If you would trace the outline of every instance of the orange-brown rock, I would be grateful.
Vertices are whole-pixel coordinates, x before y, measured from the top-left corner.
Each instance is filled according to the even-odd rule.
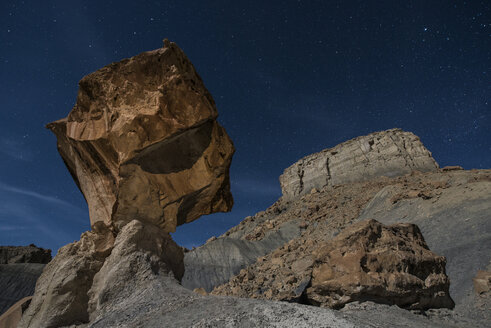
[[[16,328],[21,319],[22,315],[28,307],[32,299],[32,295],[27,297],[25,297],[18,301],[4,313],[0,317],[0,328]]]
[[[168,232],[175,231],[176,226],[196,219],[201,215],[230,210],[233,202],[229,185],[229,168],[234,150],[233,144],[223,128],[216,121],[218,115],[213,99],[189,60],[175,43],[165,42],[163,48],[143,53],[107,66],[83,78],[79,83],[80,88],[75,106],[66,118],[50,123],[47,127],[57,135],[59,151],[68,168],[87,201],[92,226],[98,222],[114,226],[118,229],[133,219],[149,222]]]
[[[379,303],[394,304],[404,308],[413,309],[439,308],[444,307],[452,308],[454,304],[449,295],[449,280],[445,272],[446,257],[436,255],[429,250],[418,227],[413,224],[397,224],[389,226],[385,226],[374,220],[365,220],[348,227],[332,240],[317,249],[314,253],[314,262],[311,285],[306,291],[306,295],[310,303],[335,308],[343,307],[346,303],[356,301],[374,301]]]
[[[487,293],[491,291],[491,271],[489,271],[479,270],[474,278],[473,277],[473,282],[474,288],[477,294],[483,294]]]

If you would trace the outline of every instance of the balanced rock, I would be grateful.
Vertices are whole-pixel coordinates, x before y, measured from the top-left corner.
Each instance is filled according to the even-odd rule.
[[[438,256],[429,250],[417,225],[401,223],[389,226],[385,226],[373,219],[359,222],[348,227],[332,240],[319,248],[314,253],[314,262],[311,285],[306,291],[306,295],[310,303],[335,308],[341,308],[347,303],[355,301],[371,301],[399,306],[410,309],[445,308],[453,308],[454,304],[449,295],[449,280],[445,272],[446,259],[442,256]]]
[[[165,46],[107,66],[83,78],[79,83],[80,88],[75,106],[66,118],[50,123],[47,127],[55,133],[58,143],[58,149],[69,170],[87,200],[92,227],[97,221],[119,228],[134,219],[151,223],[168,232],[173,232],[178,225],[192,221],[205,214],[230,210],[233,203],[229,181],[229,168],[234,150],[233,144],[225,131],[216,121],[218,115],[213,98],[207,90],[190,61],[174,42],[165,42]]]
[[[431,152],[423,145],[418,137],[412,133],[403,131],[398,128],[384,131],[372,133],[366,136],[361,136],[320,152],[308,155],[286,169],[280,177],[282,192],[285,198],[290,199],[310,192],[314,189],[319,190],[326,186],[336,185],[369,180],[379,176],[385,176],[392,177],[406,174],[416,170],[426,172],[438,170],[438,165],[432,157]]]

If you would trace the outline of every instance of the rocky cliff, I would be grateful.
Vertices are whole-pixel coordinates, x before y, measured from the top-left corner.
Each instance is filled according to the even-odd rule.
[[[284,197],[291,198],[308,193],[314,188],[321,189],[326,186],[338,185],[367,180],[380,176],[386,176],[391,177],[403,175],[415,170],[425,172],[438,170],[438,165],[429,152],[414,134],[397,129],[393,129],[363,136],[347,141],[336,146],[305,157],[286,169],[280,177],[280,183]]]

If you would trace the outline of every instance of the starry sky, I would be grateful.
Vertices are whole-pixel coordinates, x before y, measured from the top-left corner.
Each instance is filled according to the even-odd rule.
[[[231,179],[235,205],[231,213],[210,215],[180,227],[173,236],[178,243],[189,248],[201,244],[211,236],[221,234],[244,218],[268,207],[281,195],[278,177],[284,169],[303,156],[370,132],[398,127],[418,135],[440,165],[461,165],[466,169],[491,167],[491,2],[438,0],[412,1],[381,0],[377,1],[147,1],[21,1],[1,0],[0,5],[0,245],[20,245],[34,243],[54,250],[77,239],[89,226],[87,206],[56,150],[56,139],[43,125],[67,115],[75,102],[79,80],[85,75],[112,62],[160,47],[165,37],[177,43],[190,58],[216,101],[221,123],[229,133],[237,149],[231,168]]]

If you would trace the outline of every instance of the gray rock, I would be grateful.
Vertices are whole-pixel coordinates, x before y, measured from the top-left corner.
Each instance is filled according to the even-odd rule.
[[[16,263],[14,264],[0,264],[0,314],[4,313],[8,309],[19,300],[27,296],[33,295],[37,279],[41,274],[46,264],[32,263]]]
[[[438,170],[438,165],[416,135],[397,129],[392,129],[355,138],[328,149],[306,156],[285,170],[279,178],[283,194],[286,199],[291,199],[310,192],[314,188],[319,190],[326,186],[344,184],[352,182],[365,181],[378,176],[387,176],[391,177],[403,175],[415,170],[425,172]]]
[[[247,228],[224,237],[218,238],[204,245],[189,252],[184,254],[184,261],[185,271],[182,280],[182,285],[189,289],[204,288],[208,293],[215,287],[227,282],[243,268],[255,262],[257,258],[265,255],[292,239],[300,235],[300,230],[297,220],[292,220],[283,224],[276,230],[267,232],[262,240],[252,241],[241,239],[244,235],[244,231],[248,231]]]

